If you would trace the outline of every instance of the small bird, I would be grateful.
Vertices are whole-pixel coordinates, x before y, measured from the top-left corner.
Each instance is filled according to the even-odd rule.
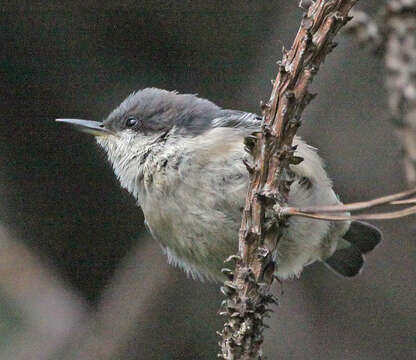
[[[226,258],[235,253],[238,247],[238,233],[249,183],[249,176],[243,160],[251,162],[250,156],[244,149],[243,139],[261,127],[261,117],[255,114],[240,111],[223,109],[211,102],[193,95],[174,92],[153,88],[147,88],[131,94],[102,122],[73,119],[56,119],[95,136],[98,143],[105,151],[121,186],[132,194],[143,211],[146,226],[151,234],[160,244],[167,256],[169,263],[179,266],[194,278],[218,280],[224,279],[221,269]],[[359,273],[364,261],[364,254],[372,250],[381,240],[381,232],[372,225],[355,221],[324,221],[298,217],[290,217],[277,246],[275,256],[277,264],[276,276],[281,279],[299,276],[304,266],[320,260],[341,275],[351,277]],[[299,137],[295,137],[296,155],[305,159],[299,165],[290,165],[296,179],[291,185],[288,201],[289,206],[300,207],[342,204],[332,189],[332,183],[315,148],[308,145]]]

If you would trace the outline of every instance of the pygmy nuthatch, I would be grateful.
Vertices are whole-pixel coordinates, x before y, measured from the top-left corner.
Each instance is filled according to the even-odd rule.
[[[238,234],[249,181],[248,172],[242,160],[250,161],[250,155],[244,151],[243,138],[260,129],[261,118],[254,114],[232,110],[224,110],[211,102],[193,95],[184,95],[154,88],[149,88],[131,94],[102,122],[71,119],[59,119],[95,136],[99,145],[104,149],[121,185],[135,197],[144,214],[147,227],[153,236],[161,245],[168,257],[169,262],[182,268],[193,277],[219,280],[223,278],[221,270],[225,258],[236,252],[238,245]],[[304,266],[319,260],[343,276],[355,276],[363,266],[363,254],[373,249],[381,241],[381,233],[373,226],[360,222],[329,222],[291,216],[278,243],[275,255],[277,263],[276,275],[282,279],[299,275]],[[299,165],[290,165],[296,179],[291,185],[288,202],[290,206],[303,207],[340,204],[317,152],[298,137],[294,137],[297,155],[305,159]]]

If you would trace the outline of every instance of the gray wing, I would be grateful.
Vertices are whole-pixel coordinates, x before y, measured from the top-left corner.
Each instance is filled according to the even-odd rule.
[[[244,112],[235,110],[222,110],[219,117],[213,119],[212,122],[213,127],[222,127],[243,128],[252,131],[260,129],[262,118],[258,115],[251,113]]]
[[[194,139],[194,144],[190,143],[186,148],[181,162],[177,169],[181,182],[190,188],[209,196],[209,201],[216,201],[215,207],[222,206],[228,210],[230,205],[238,209],[238,218],[240,218],[240,209],[244,202],[248,181],[248,173],[242,161],[247,155],[244,149],[244,137],[256,130],[260,129],[262,118],[255,114],[234,110],[220,110],[211,121],[212,127]]]

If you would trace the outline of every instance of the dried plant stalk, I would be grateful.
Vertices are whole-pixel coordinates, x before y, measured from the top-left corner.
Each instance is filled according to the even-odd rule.
[[[293,138],[301,123],[301,113],[314,96],[308,92],[308,87],[326,56],[335,46],[332,40],[339,30],[349,20],[348,13],[357,0],[319,0],[300,3],[306,11],[292,47],[283,56],[269,102],[262,104],[264,121],[261,131],[246,139],[247,148],[254,158],[254,167],[249,169],[251,179],[239,235],[239,246],[238,255],[231,256],[228,260],[236,260],[235,273],[228,269],[223,270],[230,277],[230,281],[226,281],[221,289],[227,298],[223,301],[221,314],[228,316],[221,334],[221,357],[225,359],[261,359],[264,325],[263,321],[269,310],[268,305],[277,301],[269,292],[272,283],[275,265],[273,254],[280,236],[280,230],[284,224],[284,219],[280,219],[276,224],[266,226],[264,221],[266,211],[273,211],[273,206],[286,206],[290,185],[293,181],[293,175],[288,165],[299,163],[302,159],[293,155],[296,149],[292,145]]]
[[[404,173],[409,186],[416,186],[416,0],[390,0],[380,10],[378,15],[373,18],[361,10],[354,12],[354,19],[348,26],[346,30],[351,33],[364,45],[368,45],[377,50],[376,54],[382,56],[386,67],[385,79],[388,95],[389,112],[402,148]]]
[[[396,128],[396,133],[402,146],[403,156],[403,164],[406,180],[410,186],[416,185],[416,0],[394,0],[388,2],[383,15],[383,19],[385,39],[385,65],[387,70],[386,75],[386,85],[388,92],[389,107],[392,119]]]

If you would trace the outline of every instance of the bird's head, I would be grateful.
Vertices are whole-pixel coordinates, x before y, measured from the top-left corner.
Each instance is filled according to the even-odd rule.
[[[117,176],[124,187],[130,188],[130,182],[137,180],[136,172],[140,177],[140,168],[151,153],[160,150],[169,138],[170,144],[178,143],[185,137],[190,137],[198,135],[211,127],[211,121],[221,109],[210,101],[199,98],[194,95],[184,94],[153,88],[147,88],[131,94],[102,122],[74,119],[57,119],[58,122],[67,123],[84,132],[95,136],[98,143],[106,152],[109,160],[112,165]]]
[[[131,143],[132,139],[138,140],[140,137],[142,143],[151,142],[170,131],[186,136],[199,135],[209,127],[214,114],[220,111],[219,107],[209,101],[190,94],[184,94],[153,88],[147,88],[131,94],[102,122],[74,119],[57,119],[57,121],[67,123],[84,132],[96,136],[100,146],[109,143],[118,143],[126,141]]]

